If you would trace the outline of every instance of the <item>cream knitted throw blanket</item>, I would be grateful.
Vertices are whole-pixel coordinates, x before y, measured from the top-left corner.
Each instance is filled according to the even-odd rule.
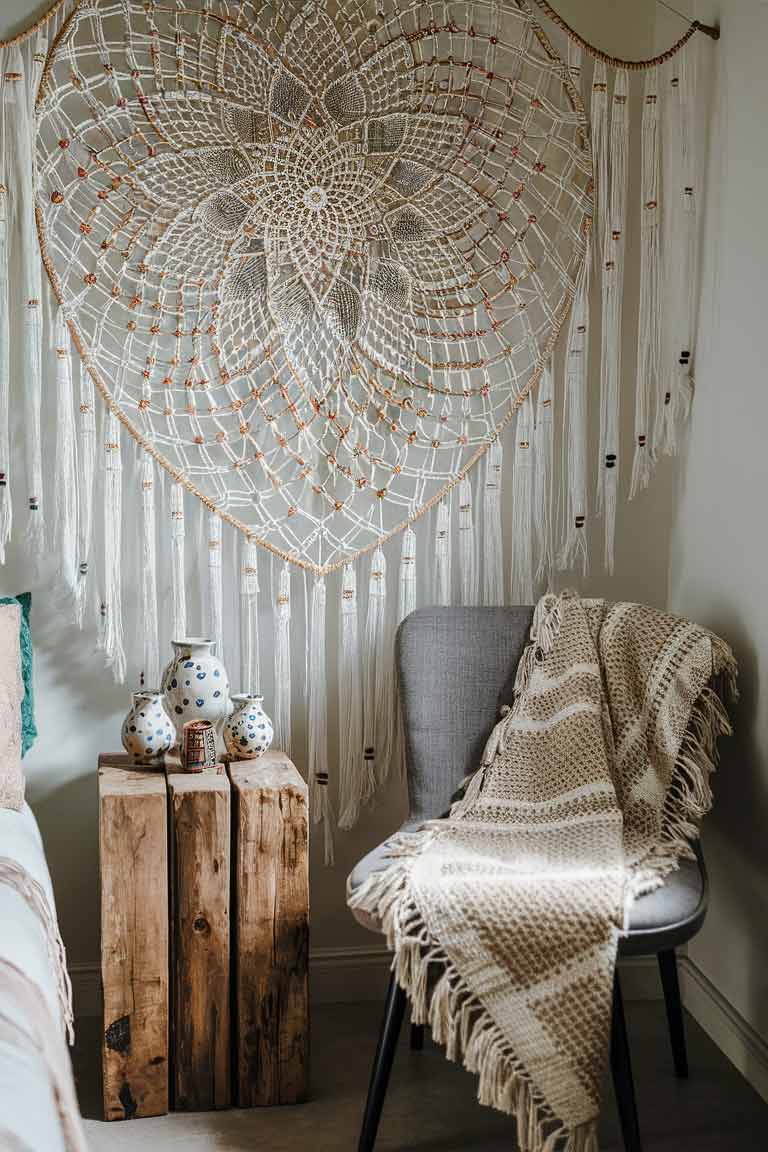
[[[350,901],[380,917],[393,951],[396,976],[410,996],[414,1021],[429,1023],[436,1040],[479,1077],[479,1101],[515,1115],[521,1152],[596,1152],[600,1088],[607,1056],[617,943],[634,898],[655,888],[687,856],[700,819],[712,804],[709,782],[718,734],[731,731],[721,695],[735,689],[736,665],[725,642],[693,624],[641,605],[545,596],[536,607],[529,644],[519,663],[513,704],[491,734],[482,763],[448,817],[399,840],[391,866],[373,875]]]

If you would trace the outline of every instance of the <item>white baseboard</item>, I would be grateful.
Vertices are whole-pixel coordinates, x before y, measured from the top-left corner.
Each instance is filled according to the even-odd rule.
[[[682,956],[679,963],[682,998],[687,1010],[754,1089],[764,1100],[768,1101],[768,1044],[730,1003],[688,956]]]
[[[685,1007],[762,1098],[768,1101],[768,1044],[732,1006],[687,955],[680,955],[679,964],[682,997]],[[361,946],[336,949],[314,949],[310,957],[310,990],[312,1004],[357,1003],[383,1000],[390,966],[390,954],[381,946]],[[621,960],[622,988],[625,1001],[657,1001],[662,994],[655,956]],[[96,963],[75,963],[70,966],[76,1018],[92,1017],[101,1015],[100,965]]]

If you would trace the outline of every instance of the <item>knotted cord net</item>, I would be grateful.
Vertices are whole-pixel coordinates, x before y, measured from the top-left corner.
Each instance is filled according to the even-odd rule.
[[[244,0],[81,0],[51,48],[38,101],[38,226],[46,265],[81,355],[115,414],[171,474],[253,539],[318,572],[338,567],[413,521],[465,475],[536,384],[569,308],[584,255],[591,208],[591,162],[578,95],[526,3],[346,0],[254,4]]]

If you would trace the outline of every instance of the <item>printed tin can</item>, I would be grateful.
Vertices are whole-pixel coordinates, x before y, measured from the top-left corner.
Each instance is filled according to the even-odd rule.
[[[206,768],[213,767],[217,763],[216,742],[216,731],[214,725],[208,720],[193,720],[184,724],[183,729],[182,754],[182,764],[185,771],[190,772],[200,772]]]

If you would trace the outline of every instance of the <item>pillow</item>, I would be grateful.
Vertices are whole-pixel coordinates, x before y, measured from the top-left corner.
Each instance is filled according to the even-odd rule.
[[[24,695],[21,707],[21,754],[23,758],[32,746],[38,734],[35,722],[33,687],[33,653],[30,621],[31,603],[31,593],[27,592],[15,597],[0,597],[0,605],[9,604],[18,604],[21,608],[20,631],[20,649]]]
[[[20,809],[24,801],[24,779],[21,769],[21,708],[24,692],[21,664],[21,622],[23,614],[21,605],[15,599],[0,605],[0,807]]]

